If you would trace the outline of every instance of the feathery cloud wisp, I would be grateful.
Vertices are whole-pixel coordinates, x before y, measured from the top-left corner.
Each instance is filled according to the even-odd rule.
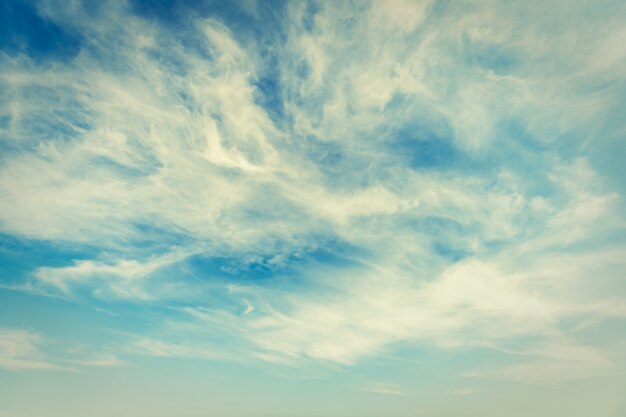
[[[546,350],[541,358],[565,376],[575,361],[556,361],[551,347],[569,345],[589,367],[589,375],[608,366],[611,352],[571,341],[570,328],[589,320],[623,320],[624,222],[622,192],[594,150],[609,149],[624,125],[607,117],[623,102],[623,48],[618,45],[624,22],[606,10],[590,14],[591,5],[563,6],[566,16],[554,30],[556,5],[533,5],[545,12],[535,16],[528,5],[422,2],[286,4],[279,14],[259,4],[241,11],[254,24],[247,29],[216,14],[185,8],[183,28],[140,15],[130,2],[113,2],[92,13],[81,1],[67,8],[52,0],[38,2],[37,14],[80,39],[71,58],[41,60],[24,53],[0,55],[0,139],[0,224],[4,234],[32,245],[45,243],[69,254],[54,262],[37,262],[8,286],[37,294],[76,300],[113,310],[119,302],[154,306],[157,325],[137,331],[129,349],[159,356],[259,360],[300,365],[312,362],[355,364],[405,343],[449,347],[496,346],[513,342]],[[27,334],[12,340],[35,353],[36,340]],[[498,375],[535,374],[534,364]],[[5,363],[36,365],[9,354]],[[259,23],[262,19],[280,19],[272,29]],[[542,345],[524,340],[537,337],[545,341]]]

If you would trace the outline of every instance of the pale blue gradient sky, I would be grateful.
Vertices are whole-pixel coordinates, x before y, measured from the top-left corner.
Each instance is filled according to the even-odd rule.
[[[621,1],[506,1],[242,2],[6,0],[0,8],[0,417],[157,416],[335,417],[370,416],[575,416],[622,417],[626,412],[626,277],[625,188],[626,122],[626,7]]]

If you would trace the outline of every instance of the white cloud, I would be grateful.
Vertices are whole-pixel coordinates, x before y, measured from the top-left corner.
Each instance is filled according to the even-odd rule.
[[[405,388],[396,384],[382,383],[371,383],[360,388],[365,391],[380,394],[398,396],[407,396],[412,395]]]
[[[112,263],[95,262],[90,260],[75,261],[74,265],[65,267],[40,267],[33,273],[35,280],[34,286],[63,296],[72,296],[72,289],[81,287],[91,289],[95,287],[95,295],[102,297],[115,298],[124,298],[148,301],[155,297],[148,288],[147,281],[150,275],[162,268],[177,262],[190,254],[173,252],[159,257],[152,257],[144,263],[133,260],[119,260]]]
[[[50,344],[50,340],[44,339],[39,333],[28,330],[4,328],[0,328],[0,368],[11,370],[48,370],[68,372],[81,372],[84,368],[117,366],[123,363],[116,355],[109,353],[88,352],[86,348],[70,350],[54,357],[45,351],[45,347]]]
[[[90,357],[86,357],[86,358],[70,360],[69,362],[83,366],[88,367],[105,367],[118,366],[124,363],[115,355],[111,354],[100,354]]]
[[[213,359],[222,359],[226,356],[221,348],[212,348],[195,344],[173,343],[164,342],[157,340],[146,338],[141,338],[135,342],[133,346],[138,352],[157,357],[192,358]]]
[[[478,377],[496,379],[505,379],[511,381],[532,384],[557,384],[567,381],[614,374],[616,370],[616,364],[604,350],[588,346],[569,344],[554,344],[552,345],[536,346],[520,353],[524,358],[514,364],[497,369],[469,374],[468,377]]]
[[[0,368],[12,370],[39,369],[37,370],[68,370],[50,361],[39,347],[42,341],[41,336],[36,333],[24,330],[4,329],[0,329]]]
[[[73,60],[44,66],[25,57],[0,57],[0,83],[7,94],[0,98],[0,115],[9,120],[0,133],[17,151],[0,163],[0,222],[3,232],[29,238],[97,247],[94,259],[77,260],[68,267],[39,266],[25,289],[72,298],[82,291],[105,300],[122,299],[156,303],[189,296],[188,321],[176,323],[187,332],[178,345],[148,334],[135,347],[156,356],[221,358],[225,350],[204,342],[210,331],[227,333],[245,354],[278,362],[323,361],[351,364],[405,341],[451,347],[474,345],[497,346],[500,342],[533,335],[557,344],[564,341],[562,321],[624,317],[621,276],[624,266],[622,196],[607,187],[586,156],[583,144],[603,133],[603,115],[613,111],[617,92],[588,93],[590,76],[617,77],[620,68],[620,23],[608,18],[602,33],[592,37],[594,24],[565,28],[552,38],[549,19],[519,19],[527,8],[452,4],[441,16],[430,2],[323,3],[312,17],[301,2],[287,5],[284,38],[273,52],[276,62],[268,63],[261,45],[236,33],[216,18],[196,19],[186,29],[184,42],[152,22],[132,15],[124,2],[116,3],[99,17],[87,19],[80,6],[60,8],[45,0],[39,10],[59,25],[72,27],[89,42]],[[277,282],[240,285],[217,305],[201,305],[207,287],[223,284],[184,283],[175,275],[163,287],[153,282],[159,271],[183,263],[193,254],[217,257],[274,256]],[[327,238],[366,252],[348,257],[356,266],[320,265],[306,257]],[[261,103],[258,82],[271,69],[280,88],[274,93],[284,113],[277,121]],[[280,286],[281,270],[292,254],[303,262],[293,264],[303,287]],[[450,163],[423,167],[411,159],[451,148]],[[565,7],[575,23],[586,10]],[[146,255],[145,242],[159,247],[161,255]],[[23,336],[24,346],[36,349],[36,340]],[[531,365],[520,373],[537,374]],[[512,133],[508,124],[523,126]],[[405,148],[396,136],[410,141]],[[434,151],[418,146],[433,143]]]

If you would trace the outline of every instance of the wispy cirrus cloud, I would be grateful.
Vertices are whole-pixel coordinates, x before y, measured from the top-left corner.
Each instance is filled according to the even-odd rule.
[[[40,1],[37,10],[45,18],[81,38],[80,50],[70,59],[42,62],[23,54],[1,56],[0,134],[4,144],[0,167],[0,222],[4,234],[89,248],[88,253],[59,265],[35,265],[17,288],[60,297],[148,303],[165,308],[159,325],[136,337],[133,347],[152,355],[212,359],[236,356],[289,364],[320,362],[350,365],[390,350],[398,343],[428,344],[438,347],[496,346],[527,337],[540,337],[551,347],[567,340],[568,321],[623,319],[624,224],[622,195],[588,149],[608,146],[620,130],[604,117],[619,107],[623,53],[617,42],[624,23],[608,9],[587,20],[592,5],[563,6],[567,14],[553,31],[556,5],[525,6],[475,2],[400,2],[287,4],[275,29],[244,30],[215,15],[190,12],[184,28],[173,28],[137,14],[128,2],[111,2],[87,19],[87,6],[59,7],[55,1]],[[245,14],[255,22],[276,17],[259,3]],[[544,359],[561,370],[574,365],[546,354]],[[608,365],[587,355],[591,367]],[[528,17],[537,7],[545,13]]]
[[[45,339],[41,334],[29,330],[10,328],[0,328],[0,368],[11,371],[28,370],[45,370],[77,373],[89,367],[103,367],[116,366],[123,363],[117,356],[111,353],[93,352],[84,352],[76,349],[60,354],[51,354],[45,350],[50,341]]]
[[[394,384],[380,383],[373,383],[360,388],[365,391],[374,393],[379,394],[397,396],[407,396],[411,394],[403,387]]]
[[[63,370],[63,367],[49,361],[49,359],[40,351],[39,346],[41,342],[41,337],[35,333],[23,330],[2,329],[0,332],[0,367],[11,370],[33,369],[54,370]]]

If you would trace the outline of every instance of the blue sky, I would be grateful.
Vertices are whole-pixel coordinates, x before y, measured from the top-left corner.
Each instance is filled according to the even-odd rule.
[[[0,417],[146,416],[302,417],[455,416],[623,416],[626,412],[626,222],[624,158],[626,154],[626,6],[620,1],[459,1],[287,2],[3,0],[0,9]]]

